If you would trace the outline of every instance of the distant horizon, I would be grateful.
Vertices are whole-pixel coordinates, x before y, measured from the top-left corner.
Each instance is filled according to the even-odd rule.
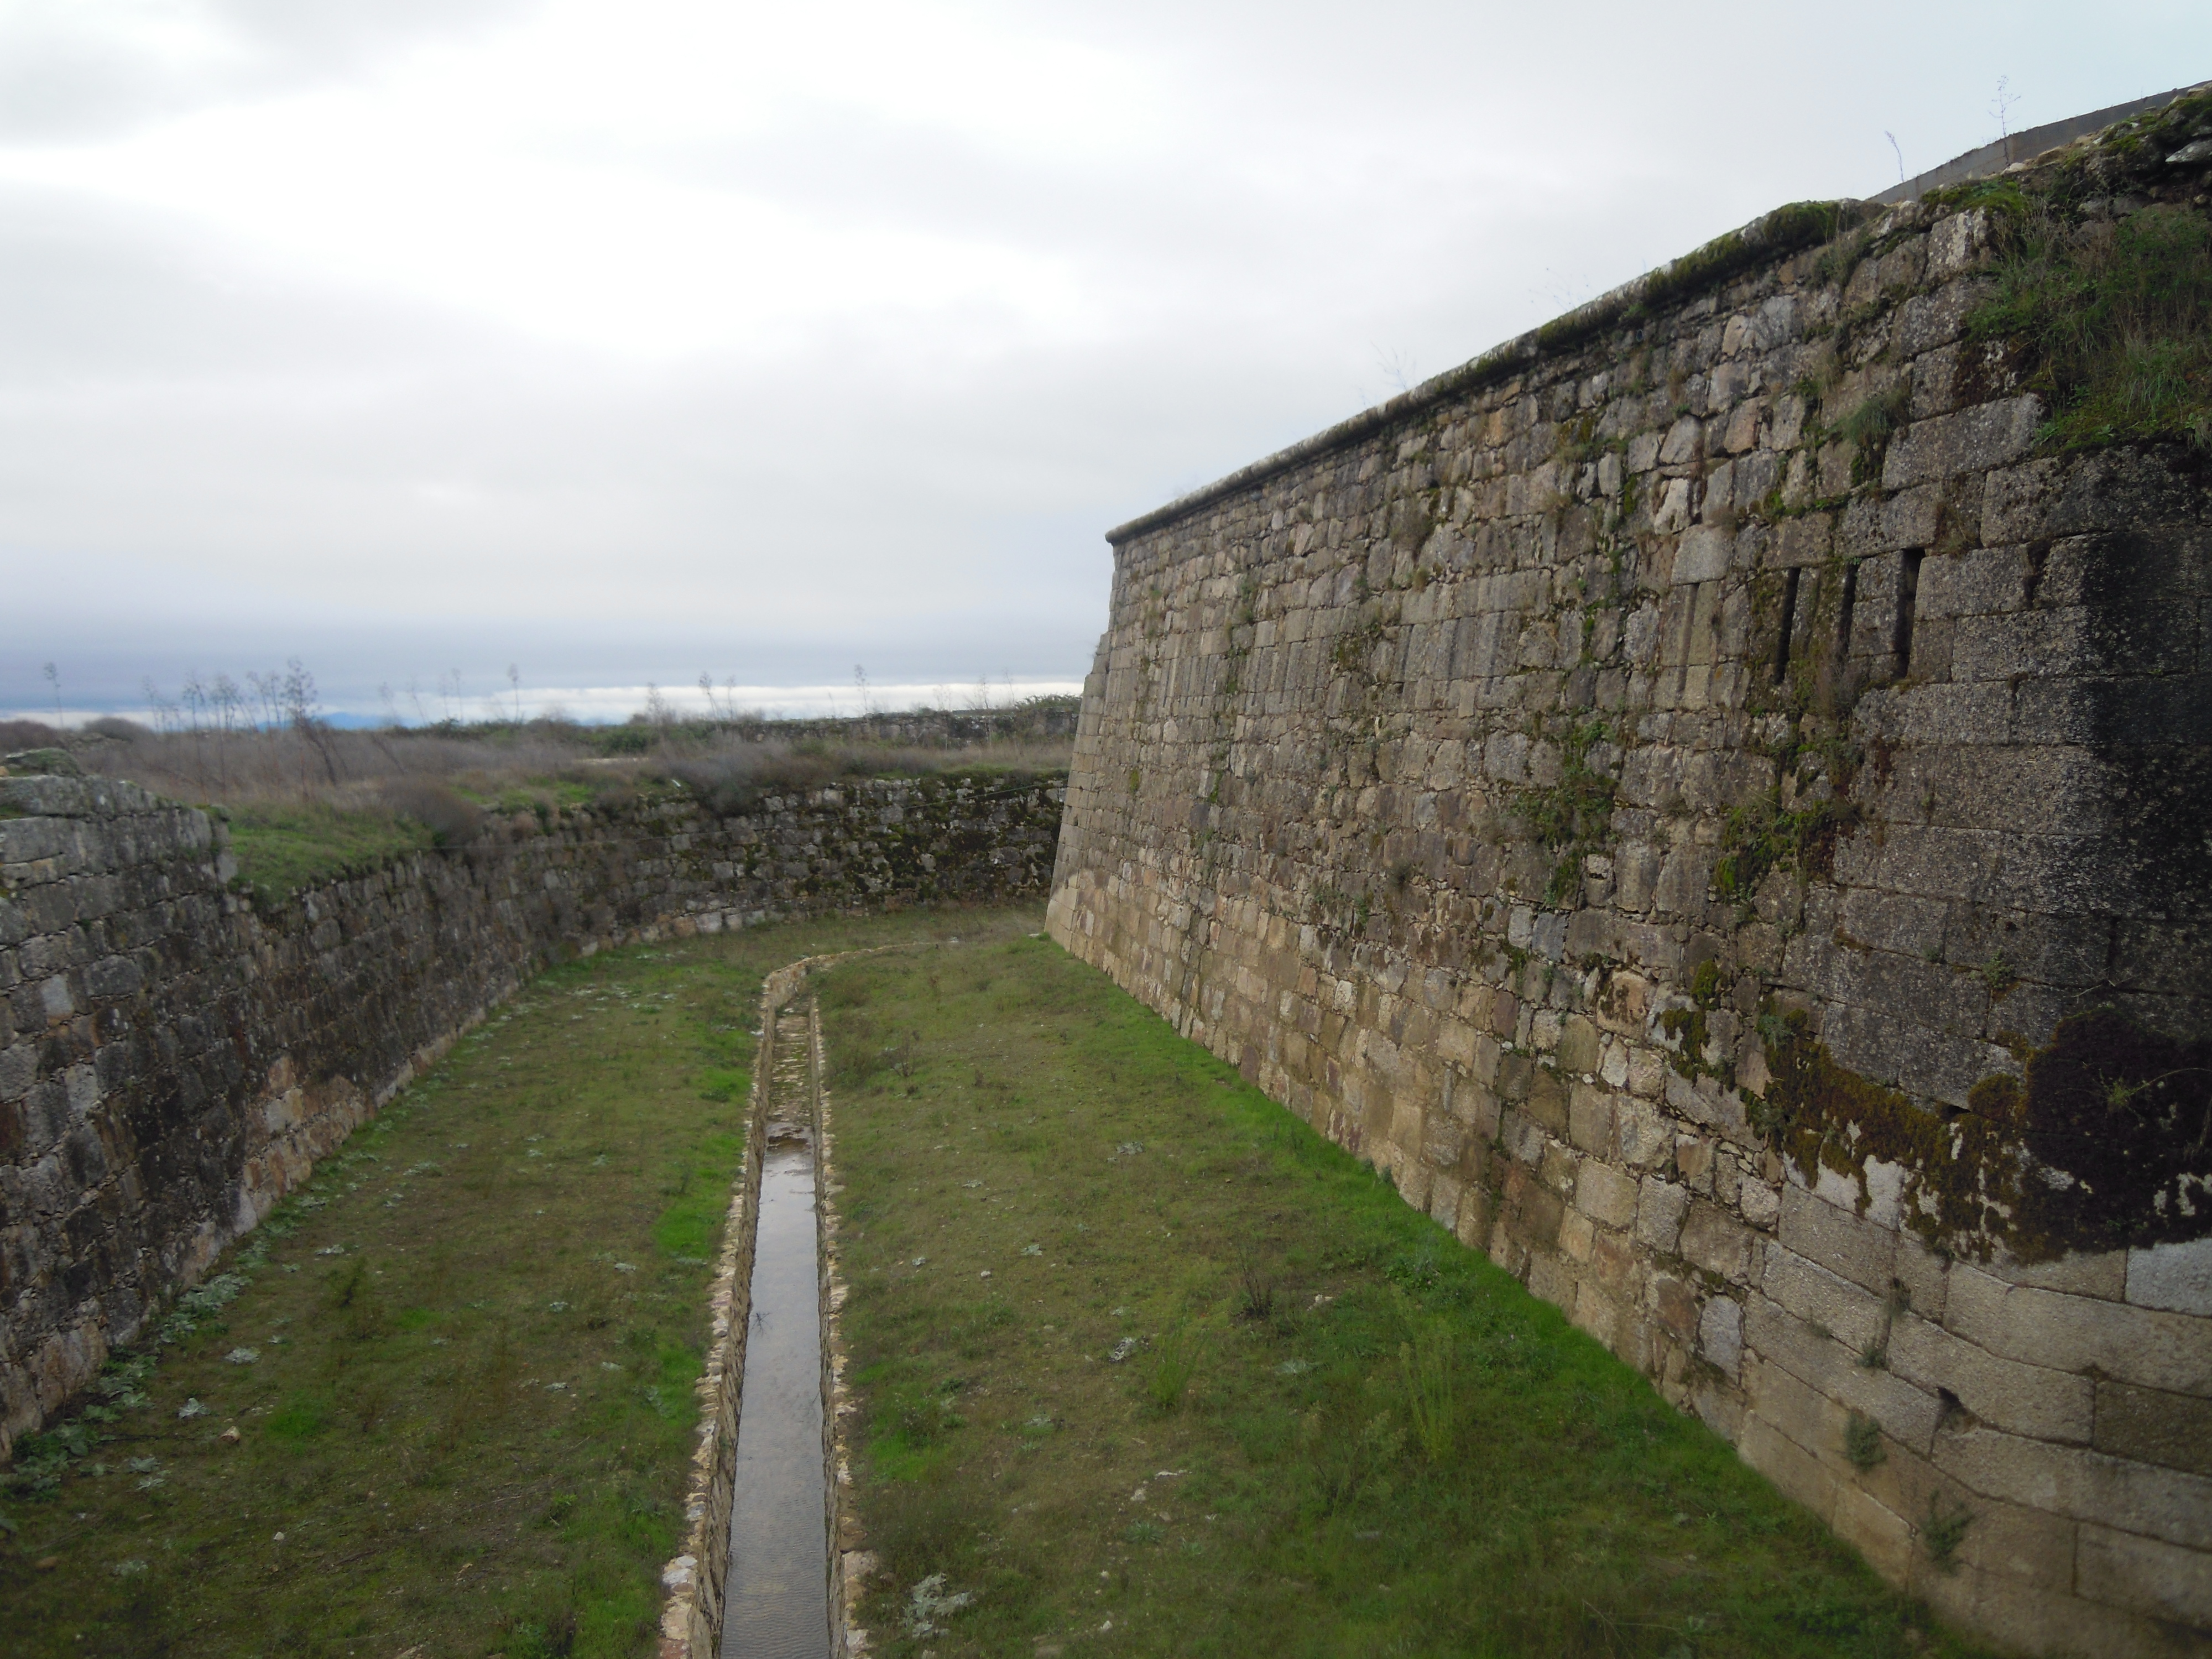
[[[882,717],[933,711],[963,713],[1008,708],[1040,696],[1080,696],[1081,680],[1000,676],[986,681],[793,685],[715,684],[712,702],[697,684],[662,685],[653,682],[623,686],[520,685],[450,696],[421,691],[420,706],[404,691],[395,692],[393,704],[349,696],[321,702],[319,716],[334,726],[347,729],[433,729],[441,726],[513,725],[548,719],[580,726],[622,725],[647,715],[656,691],[676,719],[736,720]],[[0,720],[35,721],[64,732],[79,731],[94,720],[118,717],[155,729],[191,730],[188,713],[157,707],[142,696],[111,702],[0,705]],[[199,729],[217,730],[217,720],[203,713]]]

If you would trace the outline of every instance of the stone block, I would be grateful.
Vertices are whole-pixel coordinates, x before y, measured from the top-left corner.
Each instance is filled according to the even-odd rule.
[[[2094,1443],[2096,1449],[2113,1455],[2160,1465],[2204,1476],[2212,1476],[2212,1400],[2150,1389],[2106,1380],[2095,1383]]]
[[[1769,1229],[1777,1226],[1779,1215],[1779,1196],[1775,1184],[1755,1177],[1746,1177],[1741,1182],[1738,1200],[1739,1210],[1747,1222],[1756,1228]]]
[[[2212,1237],[2181,1243],[2161,1244],[2126,1252],[2125,1294],[2128,1303],[2147,1308],[2212,1318]]]
[[[1977,405],[1954,414],[1913,423],[1889,445],[1883,468],[1883,489],[1893,491],[1969,471],[1987,472],[2007,465],[2028,454],[2043,414],[2041,401],[2033,397],[2022,397],[1996,403]]]
[[[1698,1318],[1698,1347],[1700,1354],[1732,1381],[1737,1377],[1744,1348],[1742,1310],[1741,1304],[1729,1297],[1717,1296],[1707,1298]]]
[[[1692,1201],[1680,1235],[1679,1248],[1683,1258],[1692,1266],[1741,1285],[1748,1282],[1757,1235],[1715,1203]]]
[[[2200,1632],[2212,1628],[2212,1555],[2154,1538],[2101,1526],[2086,1524],[2080,1528],[2076,1570],[2079,1594],[2092,1601],[2193,1628]]]
[[[1531,1294],[1553,1305],[1571,1311],[1575,1304],[1579,1279],[1568,1262],[1547,1250],[1536,1250],[1528,1255],[1527,1284]]]
[[[1871,1494],[1849,1484],[1838,1484],[1831,1523],[1838,1536],[1857,1549],[1877,1571],[1893,1582],[1901,1581],[1909,1572],[1916,1533],[1912,1524],[1887,1508]]]
[[[1677,585],[1716,581],[1727,574],[1734,554],[1734,535],[1719,526],[1700,525],[1691,527],[1683,533],[1674,560],[1673,579]]]
[[[1585,1159],[1577,1173],[1574,1206],[1599,1223],[1616,1230],[1626,1230],[1635,1223],[1641,1195],[1638,1180],[1597,1159]]]
[[[2115,1380],[2174,1393],[2212,1397],[2212,1325],[2190,1316],[2007,1283],[1962,1262],[1951,1270],[1944,1323],[1948,1328],[1992,1354],[2070,1372],[2086,1373],[2094,1367]]]
[[[1780,1243],[1805,1259],[1877,1295],[1887,1295],[1894,1281],[1898,1234],[1799,1188],[1790,1185],[1780,1194]]]
[[[2003,1650],[2062,1656],[2094,1655],[2098,1659],[2176,1659],[2177,1650],[2154,1624],[2074,1594],[2068,1581],[2029,1582],[1958,1562],[1947,1572],[1916,1553],[1911,1587],[1941,1617],[1954,1626],[1983,1632]]]
[[[1767,1244],[1761,1272],[1760,1286],[1779,1306],[1818,1333],[1826,1334],[1855,1353],[1879,1347],[1886,1335],[1888,1321],[1883,1301],[1857,1285],[1832,1273],[1776,1242]]]
[[[1593,1074],[1598,1068],[1598,1032],[1593,1022],[1581,1014],[1570,1014],[1562,1020],[1554,1058],[1561,1071],[1575,1074]]]
[[[2212,1480],[2111,1456],[2082,1448],[2057,1446],[1978,1426],[1944,1431],[1936,1440],[1932,1456],[1937,1467],[1977,1492],[2035,1511],[2126,1528],[2197,1551],[2212,1549]]]
[[[1613,1097],[1605,1087],[1577,1082],[1570,1090],[1569,1118],[1569,1138],[1574,1146],[1583,1151],[1601,1158],[1609,1155],[1613,1150]]]
[[[2127,1252],[2104,1250],[2090,1252],[2071,1251],[2052,1261],[2021,1261],[2001,1257],[1990,1262],[1975,1264],[1976,1270],[2008,1283],[2114,1301],[2125,1299]]]
[[[1832,1516],[1840,1481],[1818,1458],[1759,1415],[1747,1414],[1737,1449],[1745,1462],[1825,1522]]]
[[[1645,1177],[1642,1184],[1636,1218],[1636,1234],[1640,1241],[1656,1251],[1673,1255],[1692,1198],[1687,1187],[1653,1176]]]
[[[1929,1391],[1947,1389],[1976,1417],[1998,1429],[2043,1439],[2085,1444],[2090,1442],[2095,1414],[2094,1387],[2087,1377],[2026,1363],[1996,1358],[1922,1318],[1906,1313],[1895,1319],[1887,1347],[1889,1370]]]

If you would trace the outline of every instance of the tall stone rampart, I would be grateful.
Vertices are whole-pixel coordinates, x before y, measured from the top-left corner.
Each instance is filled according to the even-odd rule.
[[[219,823],[121,781],[54,777],[0,778],[0,1453],[95,1373],[107,1354],[310,1173],[313,1164],[540,966],[617,941],[714,932],[778,917],[901,902],[998,899],[1044,890],[1064,794],[1059,778],[869,781],[763,799],[744,813],[719,818],[677,790],[600,808],[514,815],[461,849],[415,854],[368,874],[321,884],[265,914],[235,881]]]
[[[2052,451],[2016,343],[1968,337],[2011,202],[1789,209],[1551,326],[1115,532],[1111,619],[1087,684],[1050,912],[1052,933],[1333,1138],[1389,1171],[1402,1195],[1566,1311],[1899,1581],[1972,1627],[2028,1651],[2203,1653],[2212,1640],[2212,465],[2187,442]],[[2144,205],[2120,192],[2079,209],[2112,221]],[[2203,213],[2203,168],[2183,178],[2179,210]]]

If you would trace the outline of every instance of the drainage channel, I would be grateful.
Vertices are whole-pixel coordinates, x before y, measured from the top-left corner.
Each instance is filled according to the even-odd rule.
[[[824,1659],[830,1646],[819,1255],[814,1146],[814,1047],[807,1009],[787,1005],[775,1013],[765,1153],[759,1195],[731,1506],[727,1570],[719,1652],[722,1659]]]

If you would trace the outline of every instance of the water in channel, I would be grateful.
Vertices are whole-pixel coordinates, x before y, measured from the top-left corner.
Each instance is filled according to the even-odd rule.
[[[797,1122],[771,1121],[759,1203],[750,1324],[744,1355],[720,1659],[825,1659],[829,1648],[826,1503],[814,1174],[811,1134]],[[777,1076],[776,1106],[782,1107],[785,1078]],[[804,1037],[799,1037],[782,1052],[795,1058]]]

